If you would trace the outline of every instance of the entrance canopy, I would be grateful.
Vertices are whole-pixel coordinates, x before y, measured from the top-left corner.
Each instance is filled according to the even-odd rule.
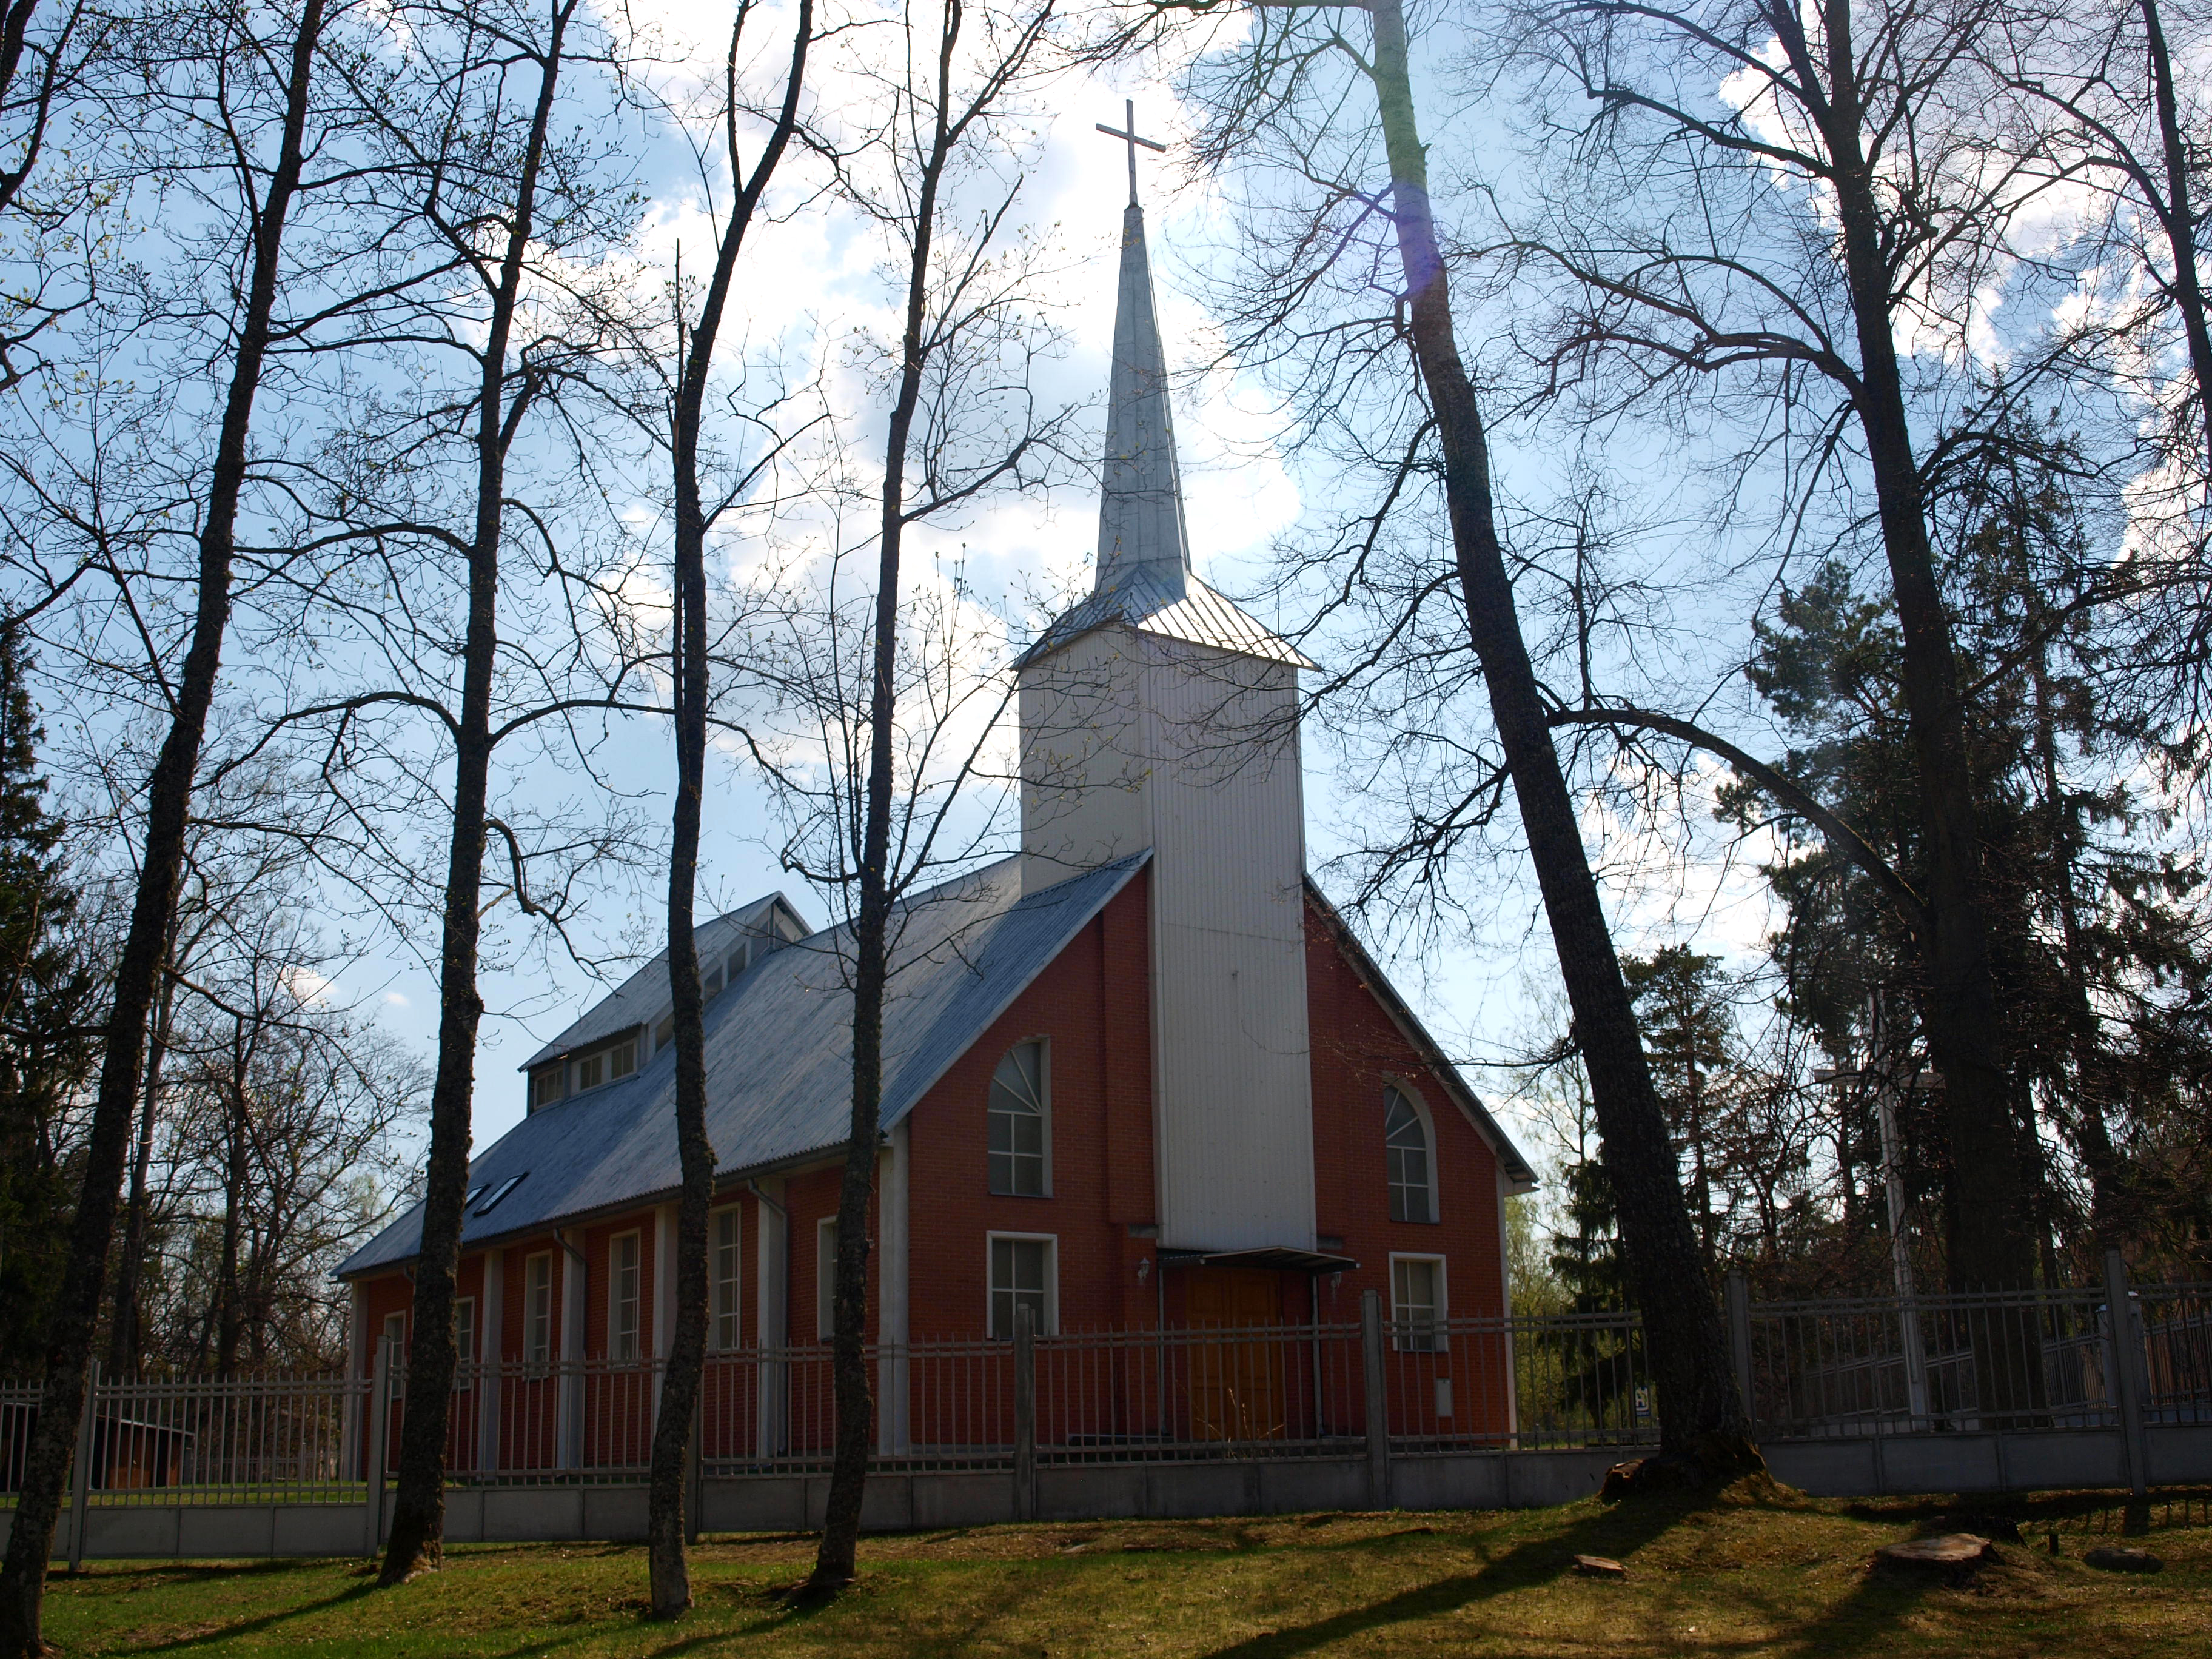
[[[1291,1247],[1264,1247],[1211,1251],[1167,1248],[1157,1252],[1162,1268],[1200,1267],[1241,1267],[1319,1274],[1358,1269],[1359,1263],[1349,1256]]]

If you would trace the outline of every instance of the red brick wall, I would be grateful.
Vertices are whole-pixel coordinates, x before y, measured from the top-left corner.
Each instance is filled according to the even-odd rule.
[[[1388,1258],[1392,1251],[1446,1257],[1446,1292],[1453,1318],[1501,1315],[1498,1173],[1495,1154],[1398,1030],[1384,1007],[1337,948],[1327,919],[1308,908],[1309,1008],[1312,1037],[1318,1234],[1342,1237],[1343,1253],[1358,1259],[1361,1269],[1322,1289],[1323,1319],[1357,1320],[1359,1293],[1370,1286],[1382,1293],[1387,1317],[1390,1292]],[[1393,1222],[1389,1213],[1382,1091],[1393,1082],[1419,1095],[1432,1129],[1440,1221],[1433,1224]]]
[[[653,1356],[656,1242],[656,1216],[650,1207],[570,1231],[570,1240],[582,1252],[586,1264],[583,1354],[592,1359],[612,1358],[611,1261],[614,1238],[631,1231],[638,1234],[640,1268],[639,1359]]]
[[[994,1231],[1052,1235],[1056,1240],[1060,1329],[1148,1328],[1160,1315],[1182,1323],[1182,1273],[1137,1275],[1157,1243],[1130,1231],[1154,1220],[1147,879],[1142,872],[1074,939],[919,1103],[908,1121],[908,1334],[915,1340],[975,1336],[988,1328],[987,1235]],[[1315,1288],[1324,1322],[1355,1322],[1362,1291],[1374,1287],[1389,1305],[1391,1251],[1444,1256],[1449,1316],[1463,1318],[1502,1313],[1496,1157],[1336,946],[1326,918],[1310,911],[1308,930],[1317,1230],[1362,1264],[1336,1282],[1281,1276],[1281,1318],[1292,1324],[1311,1318]],[[1036,1200],[988,1193],[987,1116],[990,1078],[1008,1047],[1034,1036],[1050,1042],[1053,1195]],[[1420,1097],[1433,1132],[1441,1221],[1426,1224],[1389,1220],[1382,1090],[1394,1081]],[[800,1347],[817,1341],[817,1222],[836,1212],[842,1165],[828,1164],[787,1177],[781,1200],[789,1218],[787,1295],[789,1339]],[[597,1357],[606,1349],[610,1241],[632,1227],[641,1235],[641,1352],[651,1353],[655,1261],[653,1212],[649,1208],[572,1233],[588,1261],[584,1352]],[[503,1358],[522,1358],[524,1259],[539,1249],[555,1252],[555,1353],[563,1352],[558,1245],[550,1236],[504,1246]],[[757,1200],[740,1194],[742,1341],[759,1342]],[[392,1273],[369,1284],[370,1333],[410,1295],[404,1276]],[[878,1329],[881,1250],[872,1258],[869,1330]],[[481,1257],[465,1263],[463,1294],[471,1293]]]
[[[977,1335],[988,1328],[987,1235],[997,1231],[1055,1236],[1060,1329],[1150,1327],[1156,1291],[1136,1278],[1136,1264],[1152,1252],[1152,1241],[1128,1237],[1129,1224],[1152,1220],[1153,1188],[1146,878],[1141,871],[1064,950],[917,1105],[909,1118],[909,1334],[915,1340]],[[1036,1199],[988,1193],[987,1114],[990,1079],[1008,1048],[1035,1036],[1049,1042],[1052,1196]]]
[[[1066,949],[920,1103],[910,1119],[910,1332],[915,1338],[972,1335],[987,1328],[985,1237],[994,1231],[1056,1236],[1061,1328],[1148,1328],[1158,1315],[1159,1286],[1136,1279],[1135,1267],[1154,1244],[1128,1236],[1129,1224],[1154,1219],[1146,892],[1142,872]],[[1391,1251],[1445,1256],[1449,1314],[1462,1318],[1501,1313],[1496,1157],[1338,949],[1325,918],[1309,914],[1309,1007],[1313,1044],[1317,1232],[1339,1237],[1362,1267],[1320,1286],[1323,1320],[1356,1321],[1360,1291],[1371,1286],[1389,1298]],[[1007,1048],[1036,1036],[1050,1042],[1054,1195],[1045,1200],[995,1196],[988,1193],[986,1117],[990,1077]],[[1438,1224],[1389,1220],[1382,1091],[1389,1081],[1411,1089],[1427,1107],[1437,1163]],[[812,1319],[811,1240],[793,1228],[793,1318]],[[1312,1316],[1309,1286],[1285,1277],[1282,1317],[1300,1323]],[[1180,1273],[1169,1273],[1164,1289],[1168,1322],[1182,1321]]]
[[[789,1341],[794,1347],[823,1342],[818,1326],[821,1222],[837,1214],[844,1167],[841,1161],[802,1172],[787,1178],[782,1200],[788,1216],[787,1308]],[[877,1332],[879,1312],[880,1243],[878,1181],[869,1210],[869,1237],[875,1246],[870,1255],[866,1327],[872,1340]],[[745,1256],[749,1267],[757,1267],[753,1235],[748,1235]]]

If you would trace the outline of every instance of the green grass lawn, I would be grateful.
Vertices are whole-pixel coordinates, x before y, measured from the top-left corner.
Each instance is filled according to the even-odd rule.
[[[2012,1505],[2024,1538],[1966,1584],[1918,1580],[1869,1566],[1877,1546],[1926,1530],[1940,1505],[1774,1501],[1603,1506],[1595,1500],[1546,1511],[1334,1515],[1235,1521],[1012,1526],[864,1540],[861,1582],[829,1606],[795,1606],[786,1598],[811,1561],[810,1540],[787,1535],[717,1539],[694,1552],[695,1611],[675,1626],[644,1621],[645,1558],[637,1547],[463,1546],[440,1572],[380,1593],[360,1561],[181,1565],[103,1564],[53,1584],[46,1632],[69,1654],[232,1653],[368,1656],[846,1655],[1178,1656],[1278,1659],[1294,1655],[1760,1656],[1774,1655],[2171,1656],[2212,1655],[2212,1499],[2198,1493],[2158,1503],[2144,1544],[2168,1564],[2154,1577],[2098,1572],[2079,1558],[2096,1544],[2119,1542],[2121,1516],[2109,1499],[2078,1498]],[[1629,1569],[1625,1583],[1583,1578],[1571,1570],[1577,1552],[1619,1558]]]

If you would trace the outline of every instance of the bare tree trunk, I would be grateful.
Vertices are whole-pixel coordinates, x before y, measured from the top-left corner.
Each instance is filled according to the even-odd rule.
[[[229,611],[237,514],[248,468],[247,438],[272,330],[283,233],[302,172],[313,63],[324,22],[324,0],[304,0],[290,48],[283,139],[262,199],[252,210],[252,263],[200,537],[192,635],[176,687],[172,720],[149,781],[146,838],[129,930],[120,955],[68,1261],[54,1308],[38,1421],[27,1456],[0,1583],[0,1659],[26,1659],[45,1649],[40,1630],[43,1589],[63,1485],[70,1464],[97,1320],[104,1302],[116,1211],[143,1076],[147,1031],[178,903],[192,788],[218,674]]]
[[[648,1522],[650,1601],[653,1617],[672,1619],[690,1606],[684,1509],[687,1443],[696,1420],[709,1316],[708,1222],[716,1158],[708,1133],[702,992],[693,929],[708,695],[704,543],[708,524],[699,482],[698,448],[707,381],[744,233],[795,128],[811,29],[811,0],[799,0],[790,66],[779,119],[750,178],[738,191],[697,322],[680,351],[673,438],[675,517],[672,668],[678,777],[672,836],[667,951],[676,1049],[676,1107],[682,1178],[678,1224],[676,1314],[652,1450]],[[751,0],[743,0],[732,28],[726,75],[727,143],[733,181],[739,174],[736,127],[738,52]]]
[[[2159,127],[2166,187],[2162,202],[2154,192],[2151,202],[2168,240],[2173,267],[2172,294],[2182,317],[2208,448],[2208,460],[2212,460],[2212,327],[2208,327],[2204,299],[2198,273],[2196,215],[2191,204],[2189,150],[2179,125],[2172,66],[2156,0],[2137,0],[2146,30],[2147,56]]]
[[[445,1448],[455,1364],[454,1297],[472,1129],[473,1059],[483,1004],[477,982],[483,853],[493,738],[489,718],[498,647],[497,608],[507,447],[532,389],[526,384],[507,398],[507,353],[533,228],[534,207],[568,26],[579,0],[555,6],[545,52],[538,62],[541,78],[481,355],[475,446],[477,477],[475,525],[467,557],[469,580],[451,841],[444,900],[439,1054],[431,1104],[431,1135],[415,1285],[398,1478],[391,1533],[379,1583],[392,1586],[442,1559]]]
[[[216,1289],[216,1370],[219,1378],[230,1381],[235,1370],[243,1316],[240,1268],[241,1232],[247,1180],[246,1048],[242,1023],[234,1040],[231,1069],[225,1094],[225,1140],[224,1193],[217,1282]]]
[[[890,842],[892,814],[894,690],[908,452],[926,364],[923,330],[939,192],[956,137],[948,119],[953,59],[963,20],[962,0],[945,0],[936,63],[931,144],[921,169],[912,225],[899,378],[885,444],[868,716],[869,747],[857,871],[860,897],[854,932],[853,1085],[849,1138],[841,1186],[833,1306],[833,1375],[836,1401],[835,1451],[823,1534],[809,1584],[819,1589],[841,1589],[853,1579],[872,1432],[872,1392],[865,1350],[869,1213],[878,1152],[882,1078],[881,1048],[890,902]]]
[[[1824,7],[1827,86],[1823,130],[1841,222],[1843,262],[1861,358],[1856,404],[1867,446],[1903,645],[1903,679],[1919,782],[1928,909],[1926,1026],[1933,1057],[1945,1080],[1943,1116],[1953,1162],[1948,1273],[1954,1290],[1991,1290],[2033,1285],[2035,1257],[2027,1230],[2028,1194],[2019,1168],[2002,1054],[1972,778],[1948,617],[1928,538],[1925,504],[1911,437],[1896,351],[1877,187],[1861,142],[1863,118],[1847,5]],[[1808,85],[1820,81],[1796,16],[1771,8],[1778,33]]]
[[[165,975],[149,1042],[137,1134],[111,1322],[108,1371],[118,1376],[137,1367],[143,1346],[138,1297],[150,1227],[150,1170],[160,1108],[161,1077],[173,1030],[175,985]],[[176,935],[173,927],[164,963],[174,958]]]
[[[1555,944],[1603,1142],[1602,1158],[1614,1193],[1625,1255],[1644,1318],[1657,1386],[1662,1463],[1721,1477],[1763,1468],[1729,1364],[1723,1328],[1684,1199],[1675,1153],[1647,1061],[1522,635],[1496,528],[1486,441],[1476,395],[1456,344],[1445,269],[1437,239],[1409,76],[1404,19],[1398,0],[1370,0],[1376,90],[1392,178],[1393,203],[1414,351],[1436,418],[1461,589]]]

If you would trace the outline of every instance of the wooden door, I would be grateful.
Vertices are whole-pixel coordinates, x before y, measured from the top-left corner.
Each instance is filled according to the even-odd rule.
[[[1282,1356],[1278,1340],[1208,1340],[1200,1334],[1190,1350],[1190,1393],[1194,1438],[1219,1440],[1277,1438],[1285,1434]],[[1185,1299],[1186,1323],[1195,1330],[1274,1327],[1282,1322],[1279,1283],[1275,1273],[1249,1269],[1198,1268],[1188,1276]]]

